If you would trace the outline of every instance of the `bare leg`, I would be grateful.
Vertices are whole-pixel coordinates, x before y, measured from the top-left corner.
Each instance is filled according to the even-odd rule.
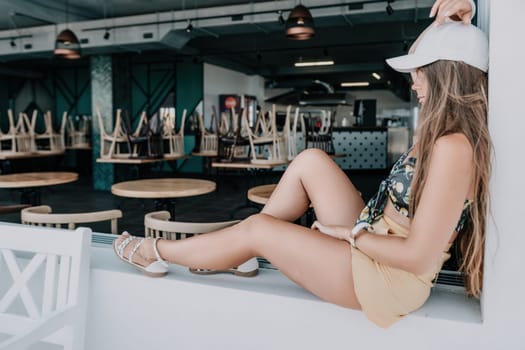
[[[161,240],[157,243],[160,255],[170,262],[186,266],[208,269],[224,269],[238,265],[253,256],[264,256],[284,274],[296,283],[324,300],[343,306],[358,309],[360,306],[355,295],[353,282],[350,247],[346,241],[339,240],[316,231],[263,214],[256,214],[236,225],[213,233],[209,233],[178,241]],[[151,247],[147,255],[152,258]]]
[[[312,202],[318,221],[326,225],[353,225],[364,206],[361,196],[346,175],[325,152],[315,149],[307,149],[299,154],[288,167],[262,212],[269,215],[288,221],[294,221],[302,215]]]
[[[345,307],[360,308],[354,291],[351,261],[351,252],[347,242],[330,237],[316,231],[287,222],[301,216],[309,203],[310,197],[319,219],[323,224],[353,225],[358,214],[364,205],[360,196],[346,176],[323,151],[309,150],[304,152],[291,164],[262,213],[253,216],[234,226],[188,239],[176,241],[159,240],[158,247],[161,257],[173,263],[203,269],[224,269],[236,266],[254,256],[264,256],[283,273],[298,284],[325,300]],[[152,249],[142,246],[139,251],[147,259],[136,263],[144,264],[153,259]],[[125,257],[130,253],[124,252]]]

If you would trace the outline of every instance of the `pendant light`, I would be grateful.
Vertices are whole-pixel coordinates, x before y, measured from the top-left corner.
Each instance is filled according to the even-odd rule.
[[[76,35],[70,29],[66,28],[60,32],[57,37],[55,43],[54,55],[61,58],[70,59],[76,59],[80,58],[81,52],[81,48],[80,43]],[[66,1],[66,27],[68,23],[68,1]]]
[[[299,4],[292,10],[286,22],[286,30],[285,34],[289,39],[298,40],[307,40],[315,35],[314,23],[313,18],[309,10],[303,5]]]

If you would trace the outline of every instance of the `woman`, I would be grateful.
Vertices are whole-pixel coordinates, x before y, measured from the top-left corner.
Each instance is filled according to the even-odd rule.
[[[413,87],[421,106],[416,142],[395,164],[389,177],[381,183],[378,193],[365,205],[359,193],[345,174],[324,152],[313,149],[304,151],[290,164],[263,210],[234,226],[212,233],[178,241],[138,239],[125,234],[115,241],[115,251],[121,259],[152,275],[160,276],[167,272],[167,261],[199,269],[229,269],[255,256],[264,256],[293,281],[325,300],[344,307],[363,310],[369,319],[382,327],[388,327],[405,315],[420,307],[428,298],[434,278],[449,255],[446,251],[459,234],[464,259],[462,265],[467,277],[467,292],[478,297],[481,289],[484,235],[490,165],[490,141],[487,128],[486,76],[488,51],[486,39],[478,29],[468,24],[445,23],[426,30],[411,53],[387,61],[394,69],[413,74]],[[311,229],[291,223],[303,214],[311,203],[318,218]],[[467,0],[438,1],[434,10],[438,13],[454,5],[463,4],[450,13],[471,14],[463,9],[470,4]]]

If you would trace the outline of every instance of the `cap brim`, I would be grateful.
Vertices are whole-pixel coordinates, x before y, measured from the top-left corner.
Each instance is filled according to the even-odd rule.
[[[432,58],[416,54],[408,54],[406,55],[400,56],[392,58],[386,59],[387,64],[391,66],[395,70],[399,72],[406,73],[413,72],[418,68],[434,62],[438,59]]]

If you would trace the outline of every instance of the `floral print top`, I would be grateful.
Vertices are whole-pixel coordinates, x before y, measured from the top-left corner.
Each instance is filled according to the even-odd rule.
[[[413,145],[399,158],[393,166],[391,171],[388,177],[380,183],[378,192],[369,200],[365,207],[361,212],[356,224],[362,222],[371,223],[382,216],[388,199],[390,200],[395,209],[403,215],[409,218],[409,209],[411,185],[416,161],[416,157],[408,157],[408,155],[413,148]],[[469,207],[473,201],[466,200],[464,204],[464,208],[455,229],[456,232],[460,232],[463,228],[469,216]]]

